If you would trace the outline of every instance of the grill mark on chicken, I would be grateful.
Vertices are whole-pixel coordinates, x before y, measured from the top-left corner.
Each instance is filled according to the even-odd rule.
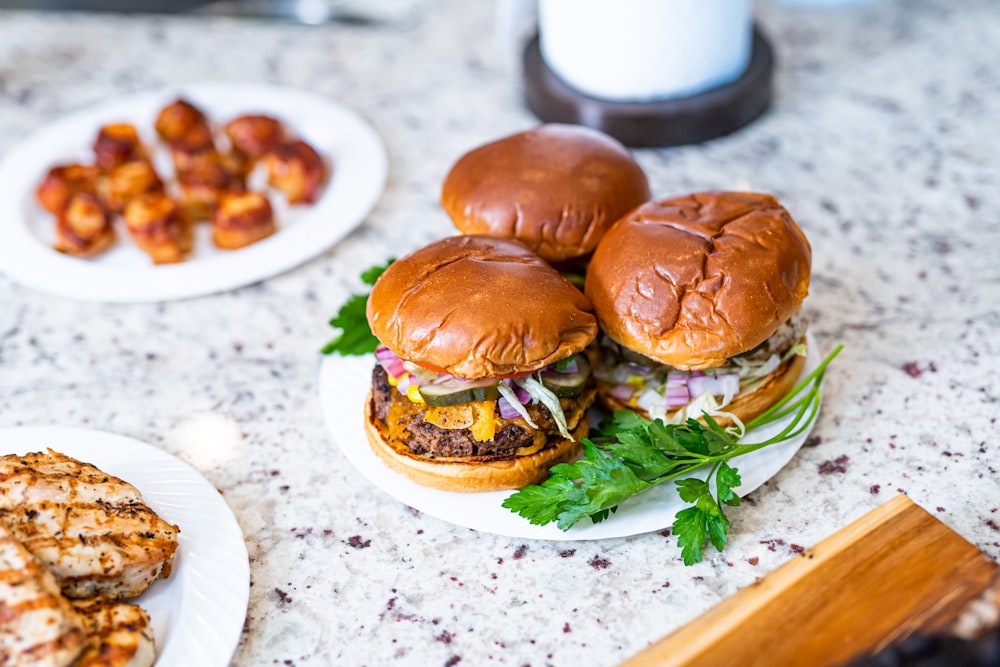
[[[0,524],[0,665],[15,667],[62,667],[71,663],[84,647],[86,638],[84,621],[60,593],[56,580],[34,556]]]
[[[133,604],[101,598],[73,601],[73,606],[85,622],[88,635],[85,648],[72,667],[149,667],[155,660],[155,644],[149,615],[145,610]]]
[[[135,487],[90,465],[50,450],[44,453],[0,457],[0,522],[53,572],[66,597],[79,598],[104,595],[114,599],[138,596],[158,578],[169,576],[173,556],[177,547],[179,529],[160,518],[146,505]]]

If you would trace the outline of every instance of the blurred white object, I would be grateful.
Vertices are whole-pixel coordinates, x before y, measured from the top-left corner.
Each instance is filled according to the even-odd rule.
[[[206,411],[189,414],[171,431],[167,442],[168,448],[172,453],[200,471],[210,471],[227,464],[243,454],[243,438],[239,425],[227,414]]]
[[[613,101],[650,101],[693,95],[734,81],[745,71],[750,59],[752,40],[752,0],[545,0],[539,0],[540,49],[546,64],[565,82],[585,95]]]

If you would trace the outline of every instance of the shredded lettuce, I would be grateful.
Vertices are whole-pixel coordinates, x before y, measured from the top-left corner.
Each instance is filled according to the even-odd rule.
[[[772,354],[763,361],[738,357],[730,358],[729,365],[733,366],[740,377],[741,383],[745,385],[760,379],[766,377],[779,367],[782,362],[782,358],[776,354]]]
[[[739,390],[738,381],[735,392],[732,387],[729,387],[724,395],[720,404],[720,408],[726,407],[735,397]]]
[[[562,436],[570,440],[575,440],[569,432],[567,422],[558,397],[546,387],[533,374],[514,381],[530,394],[532,398],[545,406],[549,411],[557,425]]]
[[[796,355],[806,357],[808,349],[804,339],[800,339],[787,351],[783,357],[783,360],[786,360],[792,356]]]
[[[636,405],[647,412],[651,420],[659,419],[666,422],[666,416],[667,410],[664,396],[654,388],[647,388],[640,392],[636,398]]]
[[[738,438],[743,436],[746,429],[744,423],[734,414],[724,410],[725,404],[720,404],[712,394],[706,393],[694,399],[686,406],[680,409],[664,422],[671,424],[684,424],[689,418],[694,419],[701,417],[703,413],[715,418],[723,417],[732,420],[734,426],[727,429]]]

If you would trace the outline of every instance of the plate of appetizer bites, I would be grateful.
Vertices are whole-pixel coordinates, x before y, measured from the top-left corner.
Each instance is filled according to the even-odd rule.
[[[110,655],[131,666],[228,665],[242,630],[249,596],[249,561],[240,526],[219,493],[197,472],[171,455],[134,439],[105,432],[57,427],[0,428],[0,434],[13,452],[0,454],[0,606],[7,611],[0,620],[0,654],[18,664],[27,656],[51,665],[100,665]]]
[[[385,149],[377,133],[359,114],[326,98],[304,91],[261,84],[219,84],[190,85],[113,99],[62,118],[46,126],[10,151],[0,165],[0,205],[5,213],[0,229],[0,270],[19,282],[53,294],[95,301],[150,301],[191,297],[250,284],[293,267],[325,250],[363,221],[383,190],[388,170]]]

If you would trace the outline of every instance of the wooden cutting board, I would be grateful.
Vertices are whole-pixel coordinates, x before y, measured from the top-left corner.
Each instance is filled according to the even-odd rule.
[[[997,563],[902,494],[895,497],[653,645],[626,662],[621,667],[677,666],[708,667],[717,665],[818,667],[839,665],[862,654],[875,652],[916,632],[931,633],[949,627],[967,606],[1000,580]]]

